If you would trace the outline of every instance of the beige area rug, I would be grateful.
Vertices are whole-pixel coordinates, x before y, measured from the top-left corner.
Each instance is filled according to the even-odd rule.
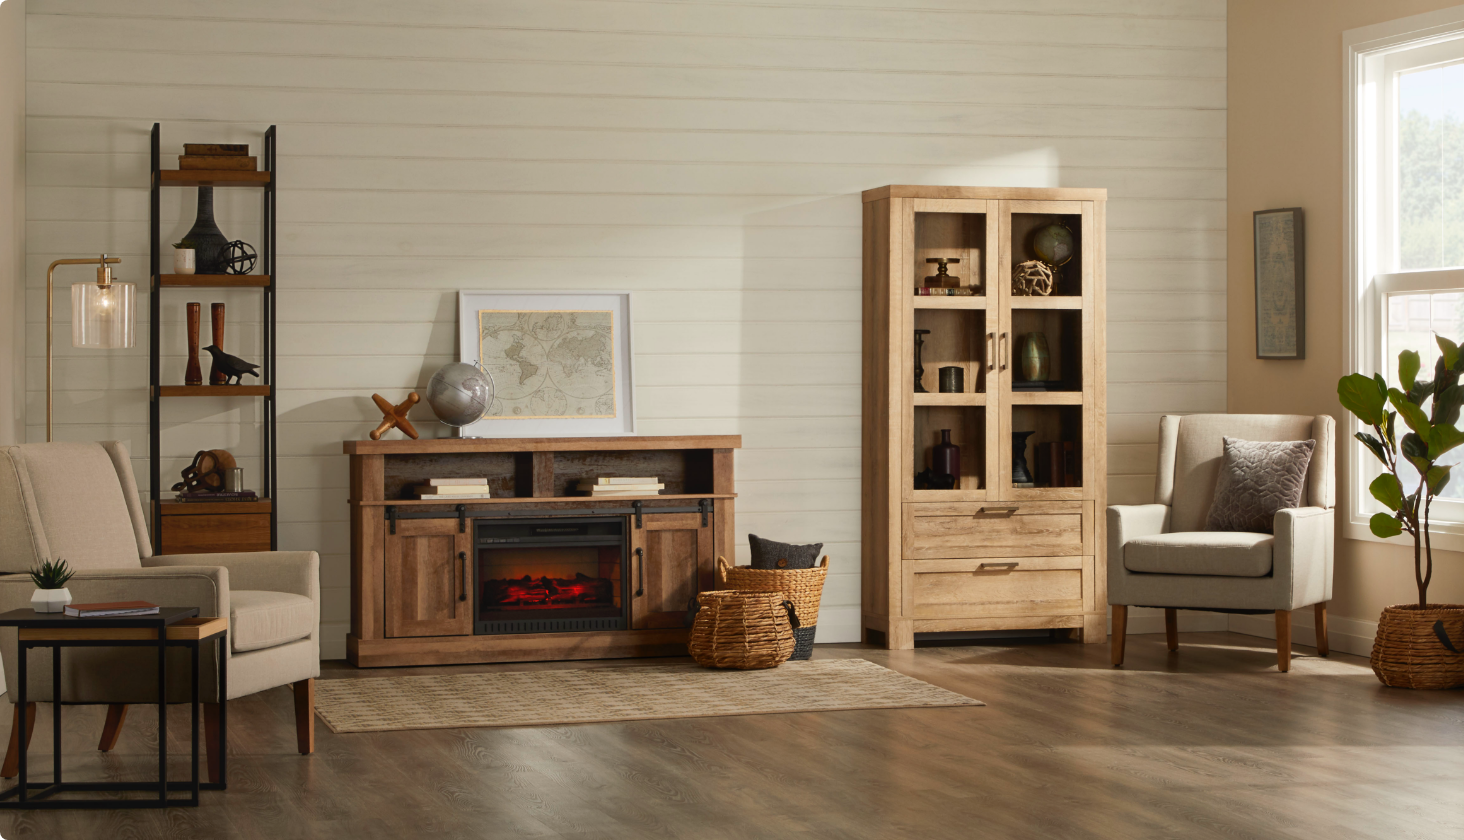
[[[978,701],[859,659],[790,662],[774,669],[755,671],[711,670],[692,665],[316,680],[316,711],[333,732],[344,733],[423,729],[526,726],[655,719],[865,709],[985,705]]]

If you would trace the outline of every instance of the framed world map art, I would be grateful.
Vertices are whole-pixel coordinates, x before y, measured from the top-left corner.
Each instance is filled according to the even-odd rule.
[[[460,291],[459,300],[459,361],[480,365],[492,378],[495,396],[480,420],[460,429],[463,437],[538,437],[618,435],[634,433],[633,354],[631,335],[631,294],[618,292],[512,292]]]
[[[1300,207],[1254,212],[1254,237],[1256,304],[1256,353],[1258,359],[1299,360],[1305,358],[1304,236],[1303,212]]]

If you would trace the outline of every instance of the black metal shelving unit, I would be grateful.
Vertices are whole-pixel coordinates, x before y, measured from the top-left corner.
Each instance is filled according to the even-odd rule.
[[[150,504],[154,553],[162,552],[161,404],[163,399],[207,397],[258,397],[263,399],[260,501],[269,501],[270,549],[278,548],[276,385],[276,287],[277,281],[276,238],[276,126],[270,126],[264,133],[264,169],[252,172],[189,170],[164,170],[161,165],[161,128],[156,122],[151,133],[150,235],[150,431],[149,442],[150,478]],[[164,288],[259,288],[262,293],[262,341],[261,386],[164,385],[161,381],[161,293]],[[186,279],[163,274],[160,209],[162,188],[200,186],[262,189],[263,209],[260,257],[261,273],[257,275],[188,275]]]

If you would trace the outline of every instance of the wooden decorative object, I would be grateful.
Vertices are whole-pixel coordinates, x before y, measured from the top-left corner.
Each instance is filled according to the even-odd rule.
[[[211,328],[212,346],[222,349],[224,345],[225,315],[225,304],[221,302],[211,303]],[[209,385],[226,385],[230,376],[216,365],[211,368],[209,379]]]
[[[1099,189],[894,186],[867,191],[864,197],[864,396],[862,622],[867,631],[894,649],[911,649],[917,634],[1041,628],[1079,633],[1085,643],[1101,643],[1107,636],[1106,544],[1105,237],[1106,191]],[[1027,390],[1014,363],[1022,335],[1043,333],[1050,349],[1050,377],[1042,390]],[[916,295],[928,272],[927,259],[962,257],[963,283],[981,291],[965,297]],[[914,379],[913,330],[926,330],[922,360],[926,370],[954,366],[964,370],[964,393],[922,393]],[[917,486],[916,476],[929,468],[944,429],[961,452],[959,484],[949,490]],[[1058,223],[1072,233],[1073,257],[1058,269],[1036,269],[1035,233]],[[1037,482],[1014,480],[1014,437],[1023,434],[1028,464],[1037,451],[1063,455]],[[1023,294],[1018,266],[1032,266],[1035,294]]]
[[[200,338],[201,304],[197,302],[188,302],[187,306],[187,335],[188,357],[185,375],[185,386],[196,386],[204,384],[198,355],[200,351]]]
[[[789,612],[785,604],[791,605],[780,592],[752,592],[732,590],[701,592],[697,597],[699,607],[688,644],[689,653],[697,663],[706,667],[747,670],[777,667],[791,657],[795,645]]]
[[[227,471],[237,467],[236,459],[224,449],[198,451],[191,464],[181,472],[182,481],[175,484],[171,489],[175,491],[195,492],[202,491],[221,491],[225,489],[225,476]]]
[[[1013,275],[1013,293],[1019,295],[1028,295],[1045,296],[1051,294],[1054,286],[1054,275],[1051,267],[1039,260],[1031,260],[1020,263],[1016,268]]]
[[[376,429],[371,432],[369,436],[372,440],[380,440],[383,434],[393,428],[398,428],[411,439],[415,440],[419,438],[418,433],[408,419],[407,415],[410,410],[420,399],[416,392],[410,392],[407,398],[401,403],[394,406],[379,394],[373,394],[372,398],[376,405],[383,414],[383,419]]]

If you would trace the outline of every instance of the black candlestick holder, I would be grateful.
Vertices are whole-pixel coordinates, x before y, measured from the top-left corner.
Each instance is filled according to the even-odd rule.
[[[922,350],[925,336],[932,331],[925,329],[915,329],[914,334],[914,393],[929,393],[923,385],[924,368],[922,362]]]

